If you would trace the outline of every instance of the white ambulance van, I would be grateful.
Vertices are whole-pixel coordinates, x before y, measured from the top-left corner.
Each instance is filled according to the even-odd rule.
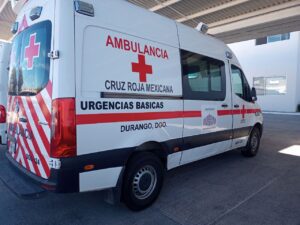
[[[8,127],[8,159],[19,171],[38,183],[45,189],[60,192],[83,192],[108,189],[120,194],[120,199],[130,208],[134,210],[142,209],[153,203],[158,196],[163,184],[164,171],[198,160],[234,149],[240,148],[244,156],[255,156],[258,150],[263,128],[263,120],[261,110],[255,102],[256,96],[255,89],[251,90],[238,61],[229,48],[223,43],[215,38],[121,0],[85,0],[81,1],[67,0],[29,0],[21,7],[12,30],[16,32],[13,41],[9,80]]]
[[[1,41],[0,42],[0,144],[4,145],[6,143],[7,138],[6,131],[7,133],[6,116],[7,94],[8,73],[9,61],[11,46],[11,44],[7,42]]]

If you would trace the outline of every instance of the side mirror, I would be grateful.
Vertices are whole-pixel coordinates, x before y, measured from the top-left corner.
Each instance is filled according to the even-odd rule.
[[[251,99],[253,102],[257,101],[257,96],[256,89],[253,87],[251,91]]]

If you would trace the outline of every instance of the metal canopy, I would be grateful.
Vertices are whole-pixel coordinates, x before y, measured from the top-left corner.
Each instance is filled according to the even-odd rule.
[[[199,22],[203,22],[209,25],[209,33],[218,37],[228,43],[252,39],[269,35],[300,30],[300,0],[127,0],[130,2],[177,21],[192,27],[196,27]]]
[[[300,0],[127,0],[130,2],[154,12],[172,19],[192,27],[196,27],[199,22],[203,22],[209,25],[209,33],[216,36],[224,41],[228,43],[252,39],[269,35],[300,30]],[[7,40],[11,38],[10,28],[16,17],[11,8],[9,0],[0,0],[0,39],[5,39]]]
[[[15,15],[12,10],[10,3],[8,0],[0,0],[0,39],[2,39],[7,40],[11,38],[11,33],[10,31],[11,25],[14,21],[16,16]]]

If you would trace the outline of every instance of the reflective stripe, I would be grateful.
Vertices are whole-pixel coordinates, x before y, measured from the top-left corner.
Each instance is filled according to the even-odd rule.
[[[77,115],[76,118],[76,122],[78,125],[87,124],[106,123],[119,122],[140,121],[152,120],[169,119],[184,118],[188,117],[190,118],[197,117],[201,117],[202,115],[201,111],[173,111],[171,112],[154,112],[132,113],[120,113],[98,114],[87,114]]]

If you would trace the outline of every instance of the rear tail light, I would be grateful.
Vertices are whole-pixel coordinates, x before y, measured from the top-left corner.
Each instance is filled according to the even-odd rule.
[[[6,110],[4,106],[2,105],[0,105],[0,123],[6,123]]]
[[[52,112],[51,147],[51,151],[50,156],[54,158],[61,158],[72,157],[76,156],[76,121],[75,117],[76,112],[75,107],[75,98],[65,98],[63,99],[57,99],[53,101],[52,106]]]

